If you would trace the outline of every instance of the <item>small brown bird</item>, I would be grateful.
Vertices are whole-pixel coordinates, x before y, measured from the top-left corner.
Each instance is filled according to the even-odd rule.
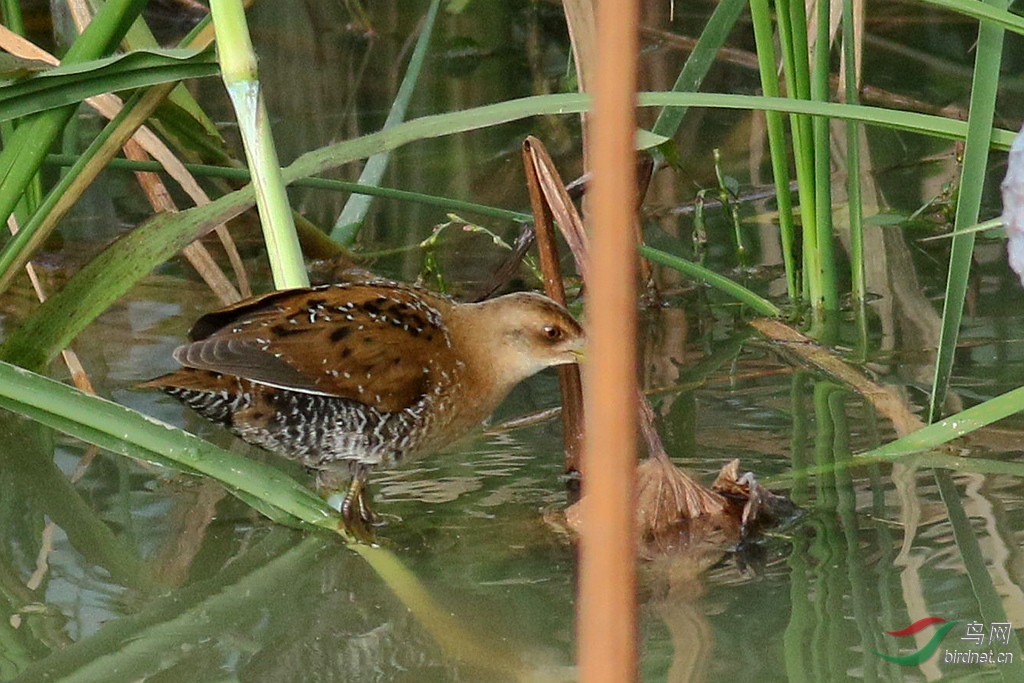
[[[373,537],[368,525],[374,520],[364,490],[369,471],[378,466],[391,467],[440,448],[464,436],[484,421],[517,383],[547,367],[576,362],[586,341],[581,327],[562,306],[537,293],[515,293],[470,305],[421,289],[392,282],[374,281],[280,291],[250,299],[201,317],[190,330],[189,343],[176,349],[173,357],[185,367],[140,385],[164,391],[248,442],[301,462],[318,473],[318,487],[324,494],[343,489],[342,481],[351,480],[341,510],[350,528],[365,539]]]

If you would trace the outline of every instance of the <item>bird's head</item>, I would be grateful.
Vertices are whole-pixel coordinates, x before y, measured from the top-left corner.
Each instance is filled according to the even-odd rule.
[[[582,326],[574,319],[567,309],[545,296],[530,292],[518,292],[475,304],[463,305],[466,316],[462,319],[469,322],[475,346],[486,351],[487,363],[493,366],[486,370],[499,380],[499,384],[511,386],[545,368],[577,362],[582,356],[586,339]]]

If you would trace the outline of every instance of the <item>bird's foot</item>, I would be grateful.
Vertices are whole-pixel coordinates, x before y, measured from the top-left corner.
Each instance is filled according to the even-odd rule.
[[[345,529],[359,541],[370,544],[375,544],[374,527],[383,525],[383,521],[371,508],[371,497],[366,485],[365,472],[357,470],[346,484],[337,471],[323,470],[318,472],[317,489],[326,500],[327,504],[341,514]]]
[[[341,504],[340,511],[346,527],[359,541],[370,544],[375,544],[375,536],[374,527],[378,525],[380,519],[370,506],[369,496],[362,481],[356,480],[351,485],[347,494]]]
[[[346,530],[358,541],[370,545],[376,545],[375,531],[373,523],[350,509],[342,509],[342,516]]]

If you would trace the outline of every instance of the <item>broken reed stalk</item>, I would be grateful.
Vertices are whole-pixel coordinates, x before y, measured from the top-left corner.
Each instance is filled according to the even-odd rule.
[[[270,122],[257,73],[256,58],[249,35],[244,9],[240,0],[213,0],[210,5],[215,31],[223,81],[234,109],[250,172],[267,251],[277,289],[308,287],[309,282],[270,127]]]
[[[638,466],[636,518],[640,538],[656,536],[678,525],[681,520],[721,514],[726,507],[725,500],[711,489],[702,485],[673,464],[654,425],[654,414],[642,392],[638,390],[636,401],[640,429],[647,446],[648,458]],[[582,218],[569,197],[558,171],[541,140],[531,136],[523,140],[522,151],[540,256],[548,296],[561,303],[565,302],[552,218],[556,219],[581,273],[585,273],[588,255],[588,242]],[[582,415],[563,418],[565,445],[565,470],[572,471],[579,467],[579,449],[583,436]],[[642,201],[652,169],[650,157],[637,160],[637,209]],[[566,411],[582,409],[569,379],[569,389],[562,385],[562,401]],[[576,366],[567,367],[578,383],[580,375]]]
[[[642,392],[638,390],[636,402],[641,433],[646,443],[649,457],[638,466],[637,531],[641,537],[661,534],[684,520],[719,514],[726,508],[724,499],[672,464],[656,429],[654,413]],[[553,217],[557,220],[581,272],[585,272],[588,256],[588,242],[581,218],[549,154],[541,141],[531,136],[523,142],[524,163],[535,223],[535,230],[547,294],[561,303],[565,301],[552,222]],[[580,445],[569,441],[582,438],[582,415],[565,420],[566,472],[578,469],[578,454],[570,450]],[[640,206],[653,169],[650,156],[637,159],[637,190],[636,209]],[[567,393],[563,384],[563,404],[568,411],[573,406],[583,410],[571,393]],[[577,380],[579,376],[576,366],[569,366]],[[647,270],[642,270],[642,281],[646,281]],[[634,230],[639,226],[633,221]]]
[[[558,201],[559,190],[568,199],[564,187],[542,142],[530,135],[523,143],[523,160],[531,202],[540,266],[544,281],[545,292],[552,299],[563,305],[567,303],[560,267],[554,230],[551,195]],[[579,365],[560,365],[558,369],[562,400],[563,442],[565,455],[564,472],[579,472],[584,430],[582,383]],[[576,222],[582,230],[582,222],[576,214]],[[575,213],[575,208],[569,200],[568,205]]]
[[[531,173],[535,174],[538,186],[543,196],[544,206],[548,214],[548,220],[553,217],[558,225],[574,259],[579,273],[584,283],[588,282],[588,237],[581,217],[555,165],[542,142],[533,136],[528,136],[523,145],[524,155],[524,163],[527,167],[528,182]],[[531,202],[533,197],[531,188]]]

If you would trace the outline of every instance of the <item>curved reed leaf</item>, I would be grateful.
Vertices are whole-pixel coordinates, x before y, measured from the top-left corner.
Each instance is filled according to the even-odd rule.
[[[151,452],[221,482],[233,491],[241,491],[309,525],[344,533],[342,520],[314,493],[273,467],[227,451],[186,432],[120,405],[7,363],[0,362],[0,395],[9,409],[42,419],[73,436],[104,447],[114,447],[119,454],[128,452],[113,443],[112,439],[123,441],[136,448]]]
[[[0,347],[0,358],[32,369],[41,368],[112,302],[124,294],[139,279],[187,243],[252,206],[254,197],[251,185],[221,197],[207,205],[171,215],[158,216],[115,243],[73,277],[62,291],[48,299]],[[423,139],[462,132],[542,114],[575,114],[589,109],[590,98],[576,93],[530,97],[469,110],[419,118],[380,132],[336,144],[304,154],[282,172],[285,182],[291,182],[379,152]],[[967,123],[939,117],[867,106],[736,95],[693,93],[641,93],[638,100],[642,106],[699,106],[738,109],[766,109],[842,118],[951,139],[962,139],[967,130]],[[1008,149],[1016,133],[999,129],[992,131],[992,146]],[[775,307],[758,309],[769,315],[777,315]]]
[[[1015,413],[1024,410],[1024,388],[1019,388],[939,421],[890,443],[857,456],[876,459],[890,459],[934,448]]]
[[[0,350],[0,359],[34,370],[41,369],[87,325],[157,265],[172,256],[205,230],[212,230],[219,222],[220,214],[211,220],[204,220],[214,203],[179,214],[165,214],[157,216],[114,243],[75,274],[63,289],[50,297],[20,325],[12,330]],[[239,214],[248,204],[236,207]],[[183,222],[180,217],[186,213],[188,218]]]
[[[990,23],[994,25],[1019,34],[1024,34],[1024,18],[996,6],[975,0],[921,0],[922,2],[951,10],[957,13]]]

